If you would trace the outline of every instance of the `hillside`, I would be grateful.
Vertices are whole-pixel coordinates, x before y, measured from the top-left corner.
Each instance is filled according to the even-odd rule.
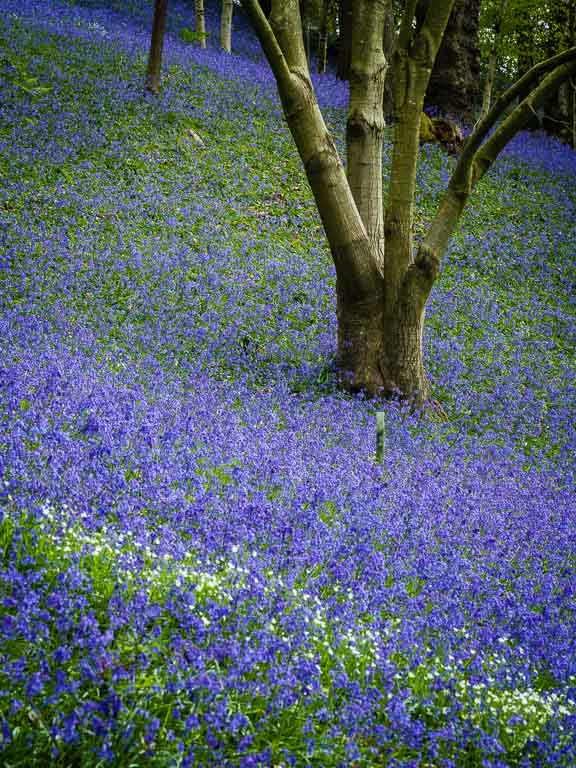
[[[576,154],[542,135],[521,133],[482,182],[457,234],[430,306],[425,358],[435,394],[449,416],[445,423],[417,416],[396,403],[381,405],[344,395],[335,387],[335,273],[319,219],[281,113],[271,77],[245,22],[234,24],[233,57],[183,42],[179,30],[194,23],[185,4],[172,6],[161,96],[155,98],[142,91],[150,22],[145,0],[104,4],[58,0],[0,0],[0,724],[0,762],[8,766],[428,766],[574,766],[576,759],[576,512],[574,507]],[[419,170],[417,236],[431,216],[454,159],[425,144]],[[326,118],[342,149],[346,87],[328,75],[316,80]],[[374,462],[376,409],[386,410],[386,461]]]

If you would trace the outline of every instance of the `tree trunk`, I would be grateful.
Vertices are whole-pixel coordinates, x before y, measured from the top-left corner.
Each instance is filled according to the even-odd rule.
[[[395,26],[393,5],[392,0],[388,0],[386,7],[383,43],[384,54],[388,67],[385,80],[384,89],[384,100],[383,107],[386,121],[392,120],[394,112],[394,69],[393,65],[395,45]]]
[[[433,0],[421,25],[413,25],[416,0],[407,0],[398,33],[395,57],[395,135],[388,203],[382,223],[382,179],[383,92],[386,69],[383,47],[384,20],[387,0],[354,0],[350,44],[350,107],[347,125],[348,168],[345,174],[336,146],[324,122],[311,81],[305,50],[298,0],[273,0],[269,22],[256,0],[242,0],[256,31],[276,79],[286,120],[301,158],[323,224],[336,269],[339,374],[342,385],[350,392],[362,391],[369,396],[397,395],[420,405],[429,399],[430,390],[423,364],[422,341],[426,302],[438,273],[440,261],[472,189],[511,138],[558,87],[576,73],[576,49],[566,51],[529,72],[522,81],[500,97],[486,119],[477,125],[462,150],[446,194],[419,250],[413,251],[412,230],[420,117],[430,74],[454,0]],[[501,115],[525,85],[533,86],[542,75],[544,79],[506,120],[489,135]]]
[[[352,33],[353,7],[353,0],[340,0],[338,11],[338,21],[339,31],[338,52],[337,77],[342,80],[349,80],[350,56]]]
[[[205,23],[204,0],[195,0],[195,12],[196,32],[199,37],[199,44],[201,48],[206,48],[206,32]]]
[[[425,102],[426,106],[439,108],[445,114],[469,117],[473,113],[475,96],[477,95],[480,72],[480,54],[478,43],[480,0],[456,0],[431,75]],[[419,0],[418,18],[423,20],[430,4],[438,0]]]
[[[499,11],[494,26],[494,40],[490,52],[486,79],[484,87],[480,119],[482,119],[488,114],[491,104],[493,87],[496,71],[501,32],[503,22],[506,11],[508,0],[501,0]]]
[[[382,169],[384,124],[383,105],[384,85],[387,66],[383,51],[384,10],[382,4],[373,8],[366,2],[358,2],[352,33],[350,65],[350,98],[346,130],[347,150],[347,175],[351,191],[366,229],[378,270],[384,274],[384,230]]]
[[[546,132],[559,138],[574,147],[575,130],[574,95],[576,84],[572,81],[563,84],[555,96],[546,106],[542,126]],[[555,5],[551,13],[551,37],[548,47],[548,54],[552,55],[564,48],[572,46],[576,43],[576,29],[575,25],[576,9],[576,0],[565,0]]]
[[[568,111],[569,133],[569,142],[572,148],[576,150],[576,80],[572,79],[566,85],[568,93]],[[572,0],[569,4],[569,24],[570,44],[573,45],[576,43],[576,1]]]
[[[312,51],[311,46],[311,14],[312,10],[311,5],[311,0],[299,0],[301,23],[303,34],[305,53],[308,66],[310,68]]]
[[[232,29],[233,7],[233,0],[222,0],[221,29],[221,48],[228,53],[231,53],[231,39]]]
[[[328,32],[328,22],[329,0],[322,0],[321,16],[321,20],[319,32],[318,49],[318,73],[322,74],[326,72],[327,60]]]
[[[394,306],[392,310],[387,310],[383,279],[379,279],[369,300],[358,302],[348,298],[339,281],[337,288],[338,354],[339,369],[342,384],[349,392],[364,392],[368,397],[378,396],[385,397],[398,396],[420,404],[429,399],[430,390],[423,363],[423,340],[424,306],[413,291],[407,292]]]
[[[146,87],[153,93],[158,93],[160,88],[161,67],[164,37],[168,0],[155,0],[153,24],[146,79]]]

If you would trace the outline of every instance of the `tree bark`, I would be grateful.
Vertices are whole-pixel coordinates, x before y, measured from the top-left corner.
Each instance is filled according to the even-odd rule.
[[[395,27],[394,14],[392,0],[388,0],[386,5],[383,44],[384,55],[388,66],[385,79],[384,90],[384,101],[383,105],[385,120],[389,121],[393,119],[394,107],[394,72],[393,63],[395,47]]]
[[[379,271],[384,273],[384,230],[382,173],[384,122],[383,106],[384,86],[387,65],[383,51],[383,37],[385,18],[385,2],[373,3],[359,1],[355,11],[351,45],[350,72],[350,97],[346,131],[348,164],[347,169],[348,181],[361,217],[365,226]]]
[[[353,0],[340,0],[339,4],[338,13],[339,38],[338,49],[337,77],[342,80],[349,80],[350,57],[352,34]]]
[[[322,0],[321,7],[321,18],[318,45],[318,73],[322,74],[326,72],[327,60],[328,32],[328,22],[329,0]]]
[[[167,12],[168,0],[155,0],[153,24],[146,79],[146,86],[148,90],[155,94],[159,92],[160,88],[162,55],[163,49],[165,27]]]
[[[384,54],[388,67],[385,80],[384,91],[384,113],[386,121],[392,121],[394,112],[394,69],[393,64],[396,33],[392,0],[387,0],[385,11],[385,21],[383,37],[383,44]],[[350,64],[351,54],[353,9],[352,0],[340,0],[338,7],[338,22],[340,35],[338,46],[338,52],[337,75],[339,79],[350,80]]]
[[[220,35],[221,48],[227,53],[231,53],[232,17],[233,19],[233,0],[222,0],[221,26]]]
[[[311,18],[310,20],[311,12],[311,7],[310,0],[300,0],[300,10],[301,24],[303,32],[304,43],[306,58],[309,67],[311,64],[311,57],[312,53],[311,48]],[[274,0],[272,4],[274,8]]]
[[[445,114],[469,117],[473,112],[475,98],[478,92],[480,69],[480,54],[478,43],[480,0],[456,0],[437,55],[427,92],[425,102],[426,107],[437,107]],[[419,0],[418,18],[423,19],[429,6],[435,4],[438,0]]]
[[[566,81],[561,87],[555,96],[545,107],[543,117],[542,126],[546,132],[559,138],[574,147],[576,127],[575,122],[575,94],[576,82]],[[564,0],[553,7],[551,14],[551,38],[548,45],[549,55],[553,54],[563,47],[576,45],[576,0]]]
[[[206,32],[205,23],[204,0],[195,0],[195,14],[196,32],[199,37],[199,44],[201,48],[206,48]]]
[[[338,333],[338,362],[341,384],[350,392],[364,391],[368,396],[397,395],[421,405],[430,398],[430,389],[424,369],[422,343],[426,302],[438,273],[441,259],[471,190],[510,139],[560,84],[576,73],[576,48],[559,55],[528,72],[522,80],[499,98],[485,119],[478,124],[466,143],[436,217],[417,252],[413,252],[412,225],[420,115],[432,67],[454,0],[434,0],[420,24],[413,24],[416,0],[407,0],[396,47],[395,136],[388,201],[382,234],[382,207],[381,162],[383,118],[382,96],[386,67],[382,45],[386,0],[354,0],[350,49],[350,108],[347,126],[349,160],[347,176],[320,112],[310,77],[304,44],[298,0],[273,0],[269,22],[256,0],[242,0],[276,78],[286,120],[300,155],[327,236],[336,270]],[[491,135],[485,138],[522,88],[530,86],[534,90]]]
[[[482,119],[488,114],[491,104],[493,86],[496,72],[501,32],[503,22],[506,11],[508,0],[501,0],[498,15],[495,22],[493,32],[494,38],[489,57],[486,80],[483,91],[483,95],[480,119]]]

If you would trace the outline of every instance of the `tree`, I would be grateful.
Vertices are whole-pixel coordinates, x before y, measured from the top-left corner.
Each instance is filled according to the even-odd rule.
[[[269,21],[256,0],[242,0],[275,76],[286,120],[300,155],[328,240],[336,270],[338,337],[338,367],[341,384],[350,392],[364,391],[368,396],[397,394],[421,404],[430,399],[430,387],[423,367],[422,336],[426,303],[439,272],[440,261],[471,192],[511,138],[560,84],[576,72],[576,49],[571,49],[537,65],[495,102],[491,111],[468,138],[437,212],[422,242],[414,249],[412,233],[420,119],[431,69],[452,9],[453,0],[434,0],[420,25],[415,23],[416,0],[409,0],[402,15],[394,53],[395,91],[395,133],[386,210],[383,206],[382,151],[384,126],[383,93],[387,64],[383,52],[386,0],[355,0],[351,13],[350,96],[346,135],[348,162],[346,173],[317,102],[306,59],[298,0],[273,0]],[[520,89],[531,86],[530,95],[495,129],[499,117],[514,102]]]
[[[318,71],[320,74],[325,73],[327,64],[328,31],[329,11],[329,0],[321,0],[321,10],[319,34],[318,47]]]
[[[576,0],[557,0],[553,3],[543,3],[538,0],[483,0],[481,10],[480,43],[482,54],[484,77],[483,115],[487,107],[491,89],[498,84],[509,82],[512,76],[520,77],[536,63],[576,44]],[[533,129],[543,129],[574,145],[576,141],[576,116],[574,110],[574,97],[576,88],[573,80],[564,82],[555,94],[533,117],[528,126]],[[528,90],[519,97],[527,96]]]
[[[195,0],[195,30],[199,40],[200,48],[206,48],[206,32],[205,23],[204,0]]]
[[[338,78],[344,80],[349,80],[350,63],[351,43],[353,12],[353,0],[339,0],[338,5],[338,17],[339,39],[337,74]]]
[[[392,2],[389,0],[386,5],[385,16],[383,46],[384,55],[388,64],[392,63],[394,56],[395,43],[394,12]],[[384,86],[384,114],[387,121],[393,119],[394,105],[394,77],[393,68],[389,66],[386,74]]]
[[[308,64],[309,66],[311,62],[311,24],[312,4],[311,0],[299,0],[301,20],[305,47],[305,51]]]
[[[161,66],[168,0],[155,0],[153,24],[146,79],[146,87],[153,93],[158,93],[160,88]]]
[[[427,91],[425,102],[426,106],[437,107],[446,114],[470,116],[473,112],[474,104],[478,91],[480,71],[480,52],[478,44],[478,36],[480,12],[480,0],[455,0],[436,58]],[[423,23],[429,6],[437,0],[419,0],[416,16],[418,22]]]
[[[393,61],[395,41],[394,13],[392,0],[387,0],[386,4],[383,41],[383,50],[388,66],[385,79],[384,90],[384,113],[386,120],[391,120],[393,116],[394,104],[394,82],[393,69],[390,65]],[[337,73],[338,79],[349,80],[350,73],[351,38],[353,14],[353,0],[338,0],[338,14],[339,38]]]
[[[572,147],[576,147],[576,82],[571,80],[563,83],[555,96],[546,106],[542,124],[545,130],[568,142]],[[551,15],[551,21],[547,26],[548,37],[546,48],[549,56],[562,48],[576,45],[576,0],[558,0],[553,7]]]
[[[493,41],[490,50],[487,72],[484,85],[481,112],[481,120],[488,114],[490,108],[492,97],[492,93],[496,71],[499,49],[501,42],[501,33],[506,11],[508,0],[500,0],[500,4],[493,25]]]
[[[232,29],[233,7],[233,0],[222,0],[221,27],[220,33],[221,48],[228,53],[231,53],[231,37]]]

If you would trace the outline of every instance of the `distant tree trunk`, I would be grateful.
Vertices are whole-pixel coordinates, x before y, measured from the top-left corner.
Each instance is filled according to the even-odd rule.
[[[205,23],[204,0],[195,0],[195,12],[196,32],[199,37],[199,44],[201,48],[206,48],[206,32]]]
[[[340,0],[339,4],[338,13],[339,38],[338,51],[337,77],[342,80],[349,80],[352,31],[353,13],[353,0]]]
[[[493,87],[496,71],[501,32],[503,22],[506,11],[508,0],[501,0],[499,11],[495,21],[493,32],[494,38],[489,57],[486,79],[484,86],[480,119],[482,119],[488,114],[491,104]]]
[[[221,48],[228,53],[231,53],[231,39],[232,29],[233,7],[233,0],[222,0],[221,29]]]
[[[310,0],[300,0],[300,8],[302,23],[305,50],[308,67],[311,63],[311,30],[310,28],[311,24],[310,15],[311,10],[310,5]]]
[[[569,135],[569,142],[572,148],[576,150],[576,77],[566,82],[568,109]],[[576,44],[576,2],[572,0],[569,7],[569,17],[570,43],[572,45]]]
[[[479,90],[480,62],[480,52],[478,44],[478,38],[480,7],[480,0],[455,0],[446,31],[436,58],[425,101],[425,106],[436,107],[447,114],[469,117],[473,112],[474,102]],[[419,0],[417,15],[419,24],[423,24],[428,8],[438,0]]]
[[[576,81],[572,80],[564,83],[560,88],[554,98],[546,105],[542,123],[542,127],[549,133],[568,143],[573,147],[576,145],[575,138],[576,129],[575,120],[575,97]],[[576,0],[558,0],[551,11],[551,29],[554,33],[549,43],[548,50],[549,55],[556,53],[561,49],[576,44]]]
[[[322,0],[321,5],[321,16],[318,47],[318,73],[322,74],[326,72],[327,58],[328,32],[328,22],[329,0]]]
[[[150,47],[146,79],[146,87],[153,93],[158,93],[160,88],[161,70],[162,55],[163,49],[165,26],[167,12],[168,0],[155,0],[153,25],[152,30]]]
[[[524,14],[516,23],[517,56],[516,71],[517,79],[519,79],[534,65],[535,57],[533,29],[533,20],[529,14]],[[521,94],[520,92],[518,99],[521,100],[527,95],[528,89],[528,85]]]
[[[394,68],[393,63],[394,59],[395,37],[395,24],[392,0],[388,0],[386,4],[384,29],[383,48],[384,54],[388,67],[385,78],[384,93],[384,116],[387,121],[392,120],[394,109]]]

